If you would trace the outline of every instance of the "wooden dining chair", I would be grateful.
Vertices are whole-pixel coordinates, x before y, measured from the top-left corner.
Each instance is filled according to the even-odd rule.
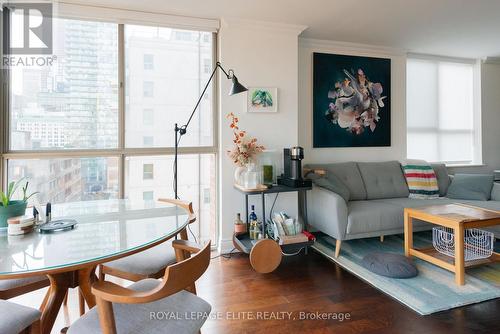
[[[105,275],[108,275],[136,282],[143,279],[150,278],[160,278],[164,276],[165,268],[176,262],[175,254],[170,241],[168,241],[139,253],[103,264],[99,266],[99,280],[105,280]],[[187,211],[189,215],[190,224],[196,220],[191,202],[186,202],[181,200],[167,199],[159,199],[158,201],[177,205]]]
[[[22,333],[37,334],[41,333],[40,321],[41,313],[39,310],[3,300],[0,300],[0,333],[5,334],[17,334]]]
[[[92,293],[96,296],[97,306],[93,308],[69,327],[68,334],[102,333],[106,334],[145,333],[151,334],[162,333],[183,334],[198,333],[210,312],[211,306],[205,301],[186,289],[192,290],[195,282],[207,270],[210,260],[210,242],[203,246],[184,240],[175,240],[172,244],[178,258],[178,262],[167,267],[163,280],[145,279],[137,282],[126,288],[107,281],[97,281],[92,288]]]
[[[0,299],[5,300],[12,298],[46,287],[50,285],[48,278],[42,275],[41,276],[37,276],[15,279],[10,279],[0,280]]]

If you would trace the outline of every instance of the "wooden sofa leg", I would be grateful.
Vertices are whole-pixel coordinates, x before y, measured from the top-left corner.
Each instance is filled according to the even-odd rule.
[[[384,235],[381,235],[380,238],[380,242],[384,242]]]
[[[336,239],[338,240],[336,240],[335,253],[335,258],[339,258],[338,257],[340,253],[341,245],[341,240]]]

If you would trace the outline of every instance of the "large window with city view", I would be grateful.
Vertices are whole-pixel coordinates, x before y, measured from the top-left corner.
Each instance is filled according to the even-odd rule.
[[[72,201],[126,198],[133,200],[152,200],[162,197],[173,197],[173,168],[174,124],[186,121],[213,68],[214,41],[212,32],[182,30],[165,27],[132,25],[82,20],[55,18],[53,22],[53,52],[56,62],[42,66],[10,66],[9,71],[9,87],[8,108],[2,112],[2,126],[7,136],[0,154],[5,171],[2,176],[4,187],[9,181],[27,178],[33,191],[39,191],[38,201],[56,203]],[[179,195],[194,202],[200,222],[193,231],[203,238],[215,238],[216,181],[216,140],[214,130],[213,92],[210,87],[191,123],[188,135],[182,137],[179,162]],[[20,38],[11,33],[10,39]]]

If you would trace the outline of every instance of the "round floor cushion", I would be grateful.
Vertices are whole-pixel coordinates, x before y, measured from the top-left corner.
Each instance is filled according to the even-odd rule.
[[[362,265],[367,269],[376,274],[392,278],[411,278],[418,275],[418,270],[408,258],[399,254],[379,252],[375,252],[367,255],[363,258]]]

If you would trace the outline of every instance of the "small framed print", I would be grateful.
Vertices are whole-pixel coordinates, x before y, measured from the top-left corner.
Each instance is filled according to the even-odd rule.
[[[257,113],[261,113],[278,112],[278,88],[252,87],[248,91],[248,101],[247,112]]]

